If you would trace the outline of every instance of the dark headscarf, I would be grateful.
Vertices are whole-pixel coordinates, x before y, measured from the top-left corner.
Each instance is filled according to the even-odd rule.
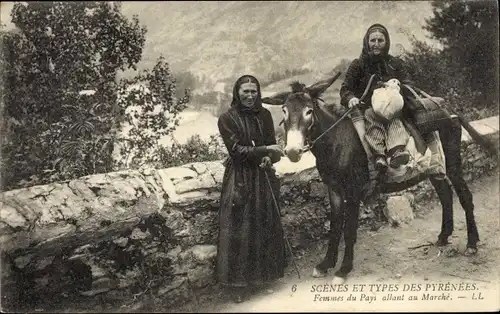
[[[261,90],[259,81],[252,75],[242,75],[236,82],[233,88],[233,96],[231,104],[231,107],[235,108],[239,111],[244,112],[249,112],[258,113],[262,107]],[[256,84],[257,88],[257,97],[253,107],[249,108],[243,105],[240,100],[239,95],[239,89],[243,83],[252,83]]]
[[[386,60],[389,56],[390,42],[390,37],[388,31],[385,26],[377,23],[369,27],[363,39],[363,47],[361,55],[362,58],[367,58],[376,61],[381,58]],[[371,53],[369,46],[369,35],[372,33],[377,31],[383,34],[386,40],[386,44],[380,56],[376,56]]]
[[[375,66],[379,69],[382,75],[388,74],[387,65],[389,58],[390,41],[390,37],[388,31],[384,25],[376,23],[370,26],[366,32],[363,41],[363,46],[361,54],[361,58],[366,67],[371,67]],[[384,35],[386,40],[386,44],[380,55],[375,55],[370,51],[369,42],[369,35],[374,32],[379,32]]]

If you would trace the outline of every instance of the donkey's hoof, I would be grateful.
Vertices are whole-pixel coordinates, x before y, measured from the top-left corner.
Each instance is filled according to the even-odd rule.
[[[345,283],[346,279],[345,277],[334,276],[334,278],[332,280],[332,285],[341,285]]]
[[[467,247],[464,253],[465,256],[473,256],[477,254],[478,250],[476,247]]]
[[[438,247],[442,247],[446,246],[451,243],[446,239],[442,238],[438,238],[437,242],[434,244]]]
[[[327,275],[327,271],[323,271],[319,269],[317,268],[319,267],[315,267],[313,270],[312,277],[317,278],[321,278],[326,276]]]

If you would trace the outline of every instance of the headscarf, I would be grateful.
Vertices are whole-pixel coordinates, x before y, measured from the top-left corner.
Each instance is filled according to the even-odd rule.
[[[377,59],[387,59],[389,55],[390,43],[390,37],[388,31],[384,25],[376,23],[369,27],[363,39],[363,46],[361,56],[363,58],[368,58],[374,61],[377,61]],[[386,44],[380,56],[376,56],[371,53],[369,46],[369,35],[375,32],[379,32],[384,35],[386,40]]]
[[[361,58],[366,67],[370,68],[374,66],[378,68],[382,76],[386,75],[388,72],[387,65],[389,58],[390,41],[390,37],[388,31],[384,25],[376,23],[370,26],[366,32],[363,41],[363,46],[361,54]],[[385,36],[386,42],[385,46],[380,55],[375,55],[370,51],[369,42],[369,35],[375,32],[380,32]]]
[[[242,75],[236,82],[233,88],[233,95],[231,105],[231,107],[235,108],[239,111],[244,112],[249,112],[258,113],[262,107],[261,90],[259,81],[252,75]],[[243,83],[252,83],[256,84],[257,88],[257,98],[255,99],[254,106],[250,108],[243,105],[240,100],[239,95],[239,89]]]

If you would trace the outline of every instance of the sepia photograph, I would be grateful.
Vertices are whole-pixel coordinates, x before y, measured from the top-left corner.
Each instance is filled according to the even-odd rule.
[[[0,2],[0,306],[2,313],[207,313],[233,312],[496,312],[500,311],[499,62],[499,6],[496,0],[366,1],[4,1]]]

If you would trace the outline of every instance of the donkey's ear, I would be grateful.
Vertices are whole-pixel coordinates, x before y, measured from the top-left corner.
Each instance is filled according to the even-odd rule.
[[[306,91],[312,96],[310,97],[316,98],[318,97],[329,87],[337,80],[341,73],[342,72],[338,72],[337,74],[330,78],[322,80],[318,82],[313,84],[310,86],[306,88]]]
[[[287,98],[290,93],[291,92],[280,92],[270,97],[266,97],[262,98],[262,102],[266,104],[273,105],[282,105],[285,103]]]

